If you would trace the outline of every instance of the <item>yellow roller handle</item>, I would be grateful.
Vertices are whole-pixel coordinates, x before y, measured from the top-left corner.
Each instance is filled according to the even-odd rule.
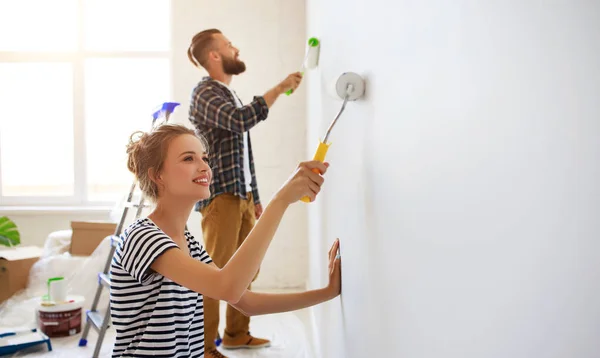
[[[313,160],[317,160],[321,162],[324,162],[326,154],[330,145],[331,144],[326,144],[321,141],[320,141],[317,149],[314,156]],[[302,201],[306,203],[310,203],[311,202],[310,197],[306,196],[300,199]],[[315,173],[320,174],[319,170],[315,168],[313,171]]]

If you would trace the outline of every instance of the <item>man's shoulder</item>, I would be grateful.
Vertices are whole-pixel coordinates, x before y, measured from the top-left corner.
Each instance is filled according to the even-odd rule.
[[[225,88],[217,81],[208,76],[205,76],[198,82],[194,89],[194,92],[211,91],[217,91],[221,93],[225,93]]]

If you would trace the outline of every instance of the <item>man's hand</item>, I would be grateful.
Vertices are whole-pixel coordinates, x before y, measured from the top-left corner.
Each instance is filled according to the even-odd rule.
[[[302,74],[298,71],[287,76],[287,78],[282,81],[270,90],[265,93],[263,97],[266,103],[268,108],[271,108],[274,103],[279,96],[291,89],[294,90],[299,86],[302,79]]]
[[[261,204],[256,204],[255,207],[255,218],[258,220],[262,214],[263,212],[263,208]]]
[[[291,89],[291,90],[295,90],[300,84],[302,80],[302,75],[300,72],[296,72],[289,75],[279,84],[279,88],[281,89],[281,93],[284,93]]]

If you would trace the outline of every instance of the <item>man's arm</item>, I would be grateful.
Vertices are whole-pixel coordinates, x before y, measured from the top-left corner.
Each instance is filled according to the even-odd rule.
[[[246,290],[238,302],[232,305],[238,310],[248,316],[286,312],[297,310],[313,306],[335,298],[337,295],[330,287],[303,292],[293,293],[262,293]]]
[[[190,114],[193,124],[202,124],[226,130],[233,132],[242,133],[249,130],[267,117],[269,110],[263,97],[255,97],[251,103],[238,109],[233,103],[226,100],[224,96],[214,89],[214,85],[206,85],[196,89],[193,94]]]
[[[202,124],[234,132],[241,133],[246,132],[256,125],[261,121],[266,119],[270,108],[274,103],[278,96],[282,94],[288,90],[297,88],[301,81],[302,75],[298,72],[289,75],[286,79],[270,90],[262,96],[255,96],[253,101],[249,104],[240,108],[237,107],[214,89],[214,85],[206,84],[196,88],[192,96],[192,104],[190,108],[190,118],[193,124]]]
[[[295,90],[299,85],[302,79],[302,75],[299,71],[291,74],[284,80],[276,86],[264,94],[263,97],[269,108],[271,108],[279,96],[289,90]]]
[[[285,92],[283,85],[281,83],[276,86],[270,90],[266,92],[263,96],[268,108],[271,108],[279,96]]]

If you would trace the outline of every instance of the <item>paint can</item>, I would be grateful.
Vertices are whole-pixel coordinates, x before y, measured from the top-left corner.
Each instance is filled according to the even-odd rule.
[[[38,326],[43,333],[50,337],[63,337],[75,335],[81,333],[82,314],[82,310],[85,299],[81,296],[69,295],[64,303],[55,304],[55,303],[44,301],[41,302],[37,309],[37,320]]]

